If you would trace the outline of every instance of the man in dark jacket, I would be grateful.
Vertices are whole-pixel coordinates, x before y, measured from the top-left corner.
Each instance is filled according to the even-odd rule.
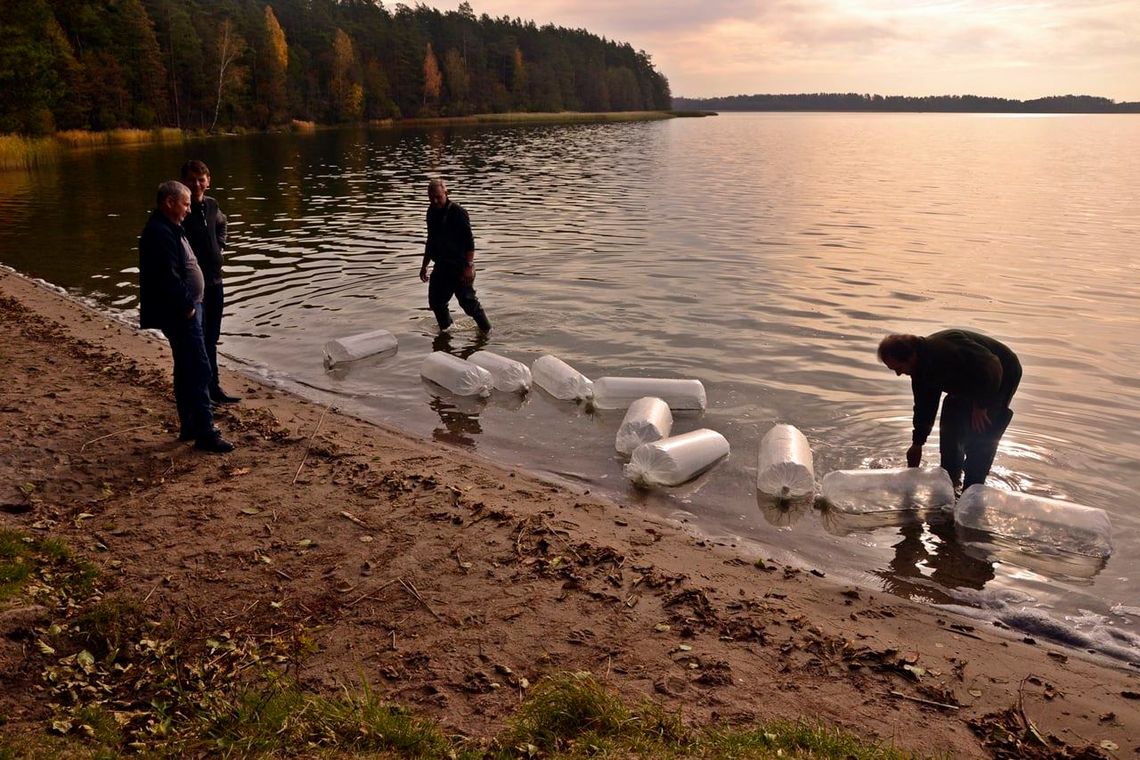
[[[191,190],[191,209],[182,224],[200,266],[205,282],[203,302],[203,331],[206,350],[211,366],[210,398],[213,403],[237,403],[241,398],[226,394],[220,386],[217,359],[217,350],[224,303],[222,279],[222,252],[226,243],[227,221],[214,198],[205,194],[210,186],[210,172],[205,163],[198,160],[189,160],[182,166],[182,182]]]
[[[946,394],[940,420],[940,463],[958,487],[965,472],[964,487],[984,483],[993,462],[999,442],[1013,416],[1010,403],[1022,376],[1021,364],[1013,351],[993,338],[968,330],[950,329],[924,337],[895,334],[882,339],[878,349],[879,359],[896,374],[911,376],[914,405],[912,444],[907,452],[907,465],[914,468],[921,463],[922,448],[932,430],[942,392]]]
[[[173,357],[175,398],[180,424],[180,441],[195,440],[197,449],[219,453],[233,451],[233,445],[222,438],[214,424],[208,389],[211,374],[202,333],[202,305],[204,278],[181,224],[191,207],[190,190],[178,181],[167,181],[158,187],[156,209],[152,212],[139,240],[140,327],[160,329],[169,341]]]
[[[429,282],[428,301],[442,332],[448,330],[453,322],[447,305],[454,294],[464,312],[474,319],[480,331],[485,334],[492,329],[473,288],[475,273],[474,261],[475,247],[468,214],[461,206],[449,200],[446,186],[441,179],[431,179],[428,186],[429,206],[427,213],[427,240],[420,273],[420,281]],[[435,262],[429,279],[428,262]]]

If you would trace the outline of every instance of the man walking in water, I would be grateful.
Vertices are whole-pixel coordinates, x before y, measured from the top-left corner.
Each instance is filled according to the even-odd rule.
[[[941,467],[947,471],[956,488],[984,483],[994,460],[999,442],[1014,415],[1009,406],[1023,373],[1020,362],[1012,350],[993,338],[968,330],[950,329],[922,337],[905,334],[888,335],[879,343],[878,358],[892,371],[910,376],[914,401],[912,444],[906,454],[908,467],[918,467],[922,459],[922,448],[932,429],[942,392],[947,395],[942,405],[939,442]]]
[[[475,268],[474,263],[475,245],[468,215],[465,209],[450,200],[443,180],[436,178],[429,181],[428,187],[429,207],[427,213],[427,239],[421,268],[419,274],[421,281],[429,283],[428,297],[429,305],[437,320],[441,332],[449,329],[452,324],[448,303],[454,294],[462,310],[473,318],[482,334],[490,333],[491,326],[474,291]],[[435,263],[429,276],[428,269],[429,261]]]

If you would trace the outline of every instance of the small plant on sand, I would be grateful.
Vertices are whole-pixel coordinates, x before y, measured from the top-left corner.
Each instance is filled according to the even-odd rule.
[[[64,603],[71,597],[85,598],[92,592],[97,572],[89,563],[73,559],[71,552],[65,543],[57,539],[38,539],[10,530],[0,530],[0,602],[22,593],[27,594],[32,600],[44,604]]]

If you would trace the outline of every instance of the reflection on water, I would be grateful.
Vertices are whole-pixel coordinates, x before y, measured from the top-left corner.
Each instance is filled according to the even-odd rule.
[[[970,590],[1019,594],[1059,611],[1140,605],[1140,591],[1130,579],[1140,564],[1140,442],[1133,433],[1140,425],[1140,280],[1135,247],[1140,235],[1140,118],[1113,115],[1025,119],[945,114],[737,114],[654,123],[463,127],[258,136],[84,153],[31,174],[0,174],[0,261],[124,311],[136,306],[135,245],[157,186],[192,154],[210,164],[217,198],[231,220],[223,354],[265,368],[316,398],[421,436],[473,449],[494,460],[571,478],[640,507],[681,514],[707,533],[926,600]],[[1112,517],[1116,552],[1101,573],[1027,566],[1024,555],[965,546],[941,525],[924,521],[833,533],[817,509],[768,509],[754,499],[759,439],[777,421],[797,425],[812,443],[817,476],[841,469],[901,466],[910,431],[910,387],[876,362],[875,345],[886,332],[928,333],[949,326],[971,327],[996,336],[1019,352],[1026,374],[1014,403],[1017,419],[1002,441],[990,484],[1104,508]],[[642,495],[625,482],[612,440],[623,413],[592,412],[541,393],[475,403],[422,383],[418,367],[432,349],[465,356],[482,347],[527,363],[550,352],[586,374],[699,378],[709,393],[704,415],[677,415],[674,433],[709,427],[727,436],[732,455],[692,485]],[[418,271],[423,249],[426,177],[439,173],[471,215],[480,261],[479,294],[496,330],[484,343],[470,324],[438,338]],[[395,333],[398,354],[327,374],[320,358],[324,341],[381,327]]]

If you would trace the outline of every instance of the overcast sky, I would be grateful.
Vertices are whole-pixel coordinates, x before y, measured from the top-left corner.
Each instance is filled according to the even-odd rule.
[[[906,95],[974,94],[1024,99],[1057,94],[1085,94],[1140,102],[1140,0],[650,0],[471,0],[474,12],[584,29],[646,51],[669,80],[674,96],[703,97],[753,93],[854,92]],[[457,8],[460,0],[428,3],[445,11]]]

